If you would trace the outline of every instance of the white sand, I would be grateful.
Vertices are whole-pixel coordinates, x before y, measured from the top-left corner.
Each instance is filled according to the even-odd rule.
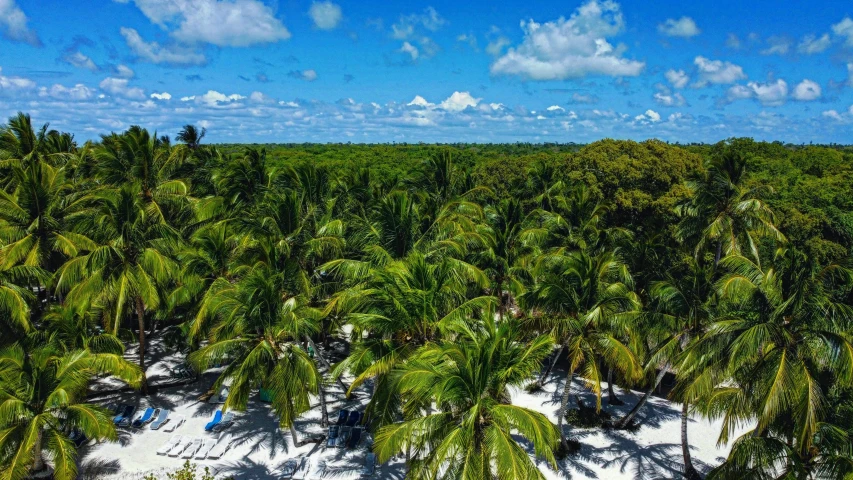
[[[581,451],[560,463],[558,472],[541,463],[541,468],[547,478],[642,479],[678,478],[681,470],[680,423],[680,405],[653,396],[638,417],[644,425],[636,432],[566,427],[571,436],[582,443]],[[137,404],[140,410],[148,406],[170,409],[171,415],[180,414],[186,417],[186,422],[174,432],[129,429],[121,431],[119,441],[114,443],[92,444],[81,449],[81,478],[141,479],[145,473],[155,473],[165,479],[164,472],[180,468],[185,460],[154,453],[174,434],[203,438],[219,434],[205,433],[203,428],[219,405],[199,401],[199,396],[209,389],[219,372],[213,369],[191,384],[164,389],[148,397],[134,393],[114,394],[98,400],[104,404],[122,402]],[[255,395],[246,412],[236,413],[235,422],[226,432],[233,435],[233,444],[219,460],[192,460],[202,468],[207,466],[219,474],[237,479],[275,479],[285,460],[312,452],[309,479],[357,479],[371,440],[369,434],[355,450],[325,447],[325,441],[320,444],[310,443],[294,449],[289,430],[280,428],[268,404],[260,402]],[[720,463],[728,452],[728,447],[717,448],[716,440],[720,430],[720,423],[693,417],[688,429],[694,465],[702,473]],[[565,373],[557,371],[543,391],[534,394],[518,391],[513,394],[513,403],[543,412],[555,421]],[[167,352],[160,342],[153,342],[153,361],[147,371],[153,384],[168,379],[168,369],[182,362],[182,355]],[[355,399],[346,402],[339,387],[331,385],[326,392],[330,418],[334,422],[339,408],[362,409],[367,400],[368,390],[359,391]],[[301,440],[326,434],[326,429],[320,428],[320,410],[318,405],[296,423]],[[377,468],[375,478],[400,479],[404,477],[403,459],[399,458]],[[619,388],[620,397],[627,405],[619,407],[603,406],[616,418],[632,407],[638,395]],[[573,391],[581,392],[587,404],[592,404],[592,398],[578,382]],[[116,386],[111,382],[96,386],[101,390]]]

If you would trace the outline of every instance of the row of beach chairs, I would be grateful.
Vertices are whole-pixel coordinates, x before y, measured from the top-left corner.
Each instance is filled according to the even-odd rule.
[[[178,415],[170,416],[169,410],[157,408],[149,407],[134,417],[133,415],[136,410],[135,406],[128,404],[120,404],[114,411],[115,415],[113,419],[114,425],[139,429],[148,426],[153,430],[158,430],[164,425],[167,426],[163,429],[168,432],[173,431],[185,422],[186,418],[182,415]]]
[[[162,446],[155,452],[159,455],[189,459],[218,459],[226,452],[232,441],[232,436],[229,434],[223,437],[224,434],[220,433],[216,438],[208,438],[204,439],[195,437],[186,437],[179,435],[174,435]]]
[[[341,448],[346,447],[351,449],[356,447],[360,442],[365,429],[360,424],[364,419],[364,415],[358,411],[340,410],[336,425],[329,426],[326,446],[330,448],[335,447]]]

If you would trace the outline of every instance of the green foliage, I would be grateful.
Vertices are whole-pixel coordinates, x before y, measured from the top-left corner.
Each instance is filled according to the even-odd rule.
[[[149,474],[144,477],[144,480],[215,480],[218,478],[211,472],[209,467],[204,467],[204,471],[199,475],[196,464],[191,463],[188,459],[179,470],[178,469],[173,472],[167,473],[164,479],[153,474]],[[226,477],[221,480],[228,480],[232,477]]]

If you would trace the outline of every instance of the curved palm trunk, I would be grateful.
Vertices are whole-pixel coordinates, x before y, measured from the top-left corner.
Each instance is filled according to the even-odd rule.
[[[648,400],[654,390],[658,387],[665,375],[668,369],[668,366],[664,366],[655,378],[655,381],[647,390],[635,406],[622,418],[615,424],[615,428],[619,429],[623,429],[632,424],[633,420]]]
[[[305,335],[306,340],[315,353],[315,356],[320,362],[327,370],[331,371],[331,365],[318,350],[316,345],[312,338],[308,335]],[[343,390],[345,395],[349,391],[349,387],[339,378],[337,378],[336,381]]]
[[[610,368],[608,368],[607,378],[608,388],[607,387],[608,394],[608,405],[623,405],[624,403],[617,396],[614,388],[613,375],[613,370]]]
[[[564,345],[561,345],[558,350],[552,361],[548,367],[540,376],[537,382],[537,386],[541,388],[543,386],[548,383],[548,377],[558,361],[565,347]]]
[[[562,394],[560,407],[558,411],[558,428],[560,435],[560,440],[564,451],[568,451],[569,448],[566,437],[563,431],[563,424],[571,392],[571,387],[574,376],[574,372],[570,372],[567,376],[566,382],[564,388],[563,394]]]
[[[291,424],[289,428],[292,439],[294,446],[295,447],[299,447],[300,443],[298,439],[298,434],[295,428],[295,422],[291,422]]]
[[[141,297],[137,296],[136,299],[136,311],[138,320],[139,354],[139,365],[142,373],[141,384],[141,391],[143,395],[148,395],[148,386],[145,362],[145,351],[146,347],[145,343],[146,339],[145,330],[144,305]]]
[[[42,447],[43,433],[40,431],[37,436],[35,442],[33,446],[34,461],[33,468],[33,472],[39,472],[43,471],[46,467],[43,456]]]
[[[684,467],[683,476],[685,480],[700,480],[701,477],[692,465],[691,455],[689,449],[689,445],[687,433],[689,414],[689,407],[688,402],[685,401],[682,406],[681,419],[681,438],[683,459]]]

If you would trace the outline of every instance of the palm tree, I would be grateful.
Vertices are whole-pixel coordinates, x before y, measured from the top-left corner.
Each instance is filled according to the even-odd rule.
[[[397,390],[406,400],[405,419],[382,427],[377,433],[374,448],[382,462],[407,451],[412,457],[407,478],[444,479],[492,478],[511,479],[545,478],[527,453],[510,433],[515,431],[532,444],[537,456],[546,459],[553,468],[557,466],[552,452],[557,444],[557,433],[552,423],[541,413],[511,404],[509,388],[520,386],[532,376],[552,348],[549,336],[542,336],[526,341],[519,325],[511,321],[495,322],[493,309],[487,309],[480,323],[467,326],[460,324],[451,329],[457,333],[453,338],[425,345],[408,361],[393,371]],[[420,412],[426,407],[429,412],[424,415]],[[433,403],[438,412],[431,413]]]
[[[605,252],[594,255],[579,251],[563,255],[543,255],[535,270],[536,284],[522,296],[522,304],[531,316],[531,323],[535,328],[549,332],[564,345],[568,355],[569,367],[558,413],[558,428],[561,434],[561,447],[568,452],[569,445],[562,429],[563,422],[571,393],[571,386],[575,373],[580,372],[589,388],[596,394],[596,408],[601,409],[602,362],[611,370],[621,372],[626,379],[633,379],[641,373],[641,367],[632,349],[626,343],[631,328],[618,315],[636,309],[640,302],[630,290],[631,280],[626,268],[614,252]]]
[[[26,349],[19,343],[0,351],[0,418],[0,480],[19,480],[45,469],[44,452],[49,452],[53,463],[53,478],[72,480],[77,476],[77,449],[68,434],[77,429],[88,438],[100,440],[116,440],[116,434],[110,414],[103,408],[85,403],[87,387],[95,376],[104,373],[113,375],[132,386],[139,387],[141,371],[117,354],[98,354],[83,350],[57,351],[48,346]]]
[[[190,361],[203,370],[214,364],[227,361],[228,365],[219,377],[215,386],[232,381],[224,408],[245,409],[251,392],[258,387],[271,391],[273,407],[278,414],[281,427],[290,429],[294,445],[299,445],[294,423],[297,417],[309,409],[309,395],[317,395],[322,379],[312,358],[298,345],[303,338],[317,331],[320,312],[307,306],[303,297],[287,297],[285,273],[276,271],[260,263],[234,283],[222,278],[216,280],[208,292],[196,319],[191,326],[191,335],[197,337],[203,334],[209,343],[190,355]]]
[[[104,190],[89,200],[89,207],[75,215],[75,222],[81,231],[91,232],[99,246],[88,253],[69,260],[58,272],[58,290],[68,292],[67,301],[81,309],[95,308],[102,313],[108,333],[116,333],[129,313],[136,313],[138,324],[138,346],[139,366],[143,373],[142,392],[147,394],[145,355],[146,349],[145,318],[146,310],[153,311],[160,305],[159,288],[177,276],[177,264],[167,254],[178,237],[177,233],[162,221],[159,215],[149,216],[150,210],[134,186],[128,185],[116,191]]]
[[[770,189],[764,188],[748,189],[743,185],[747,159],[735,148],[729,146],[722,154],[707,161],[705,171],[687,183],[692,195],[677,208],[682,217],[677,233],[681,240],[696,245],[695,253],[697,257],[709,248],[714,249],[714,264],[718,264],[725,255],[741,255],[746,251],[758,263],[759,257],[756,235],[770,235],[778,241],[784,241],[784,235],[775,227],[773,213],[767,204],[758,197]]]

